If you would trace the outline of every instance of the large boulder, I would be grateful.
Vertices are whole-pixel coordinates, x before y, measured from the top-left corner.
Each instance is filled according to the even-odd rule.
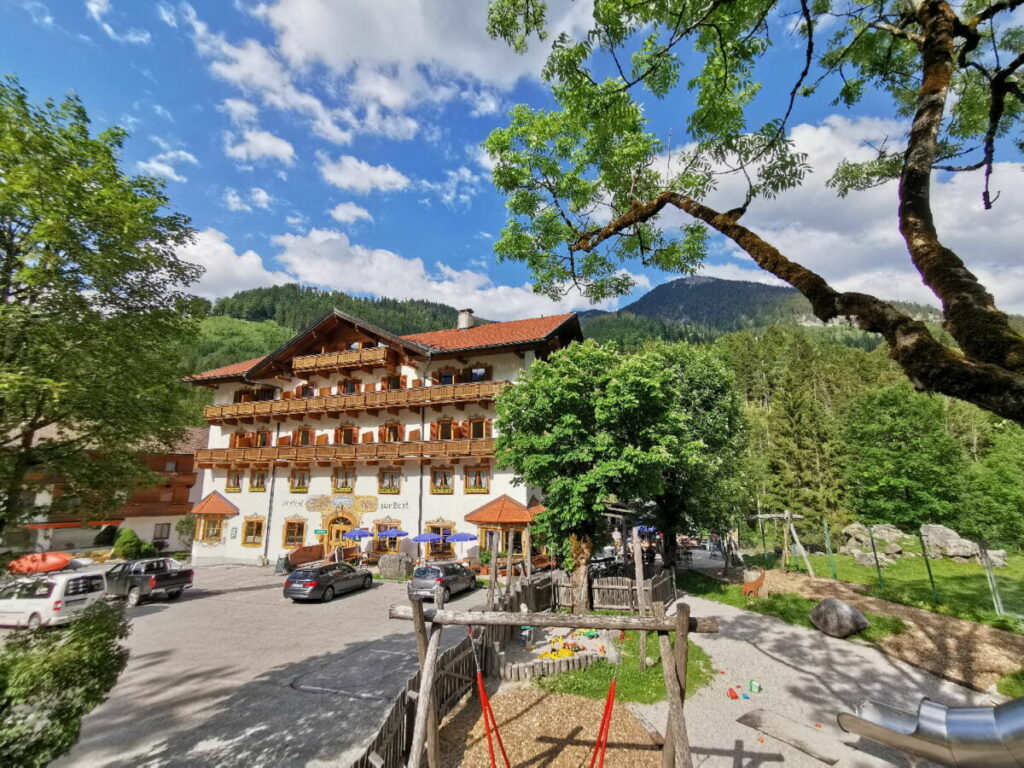
[[[865,525],[861,523],[853,523],[842,529],[841,533],[848,538],[847,545],[859,544],[864,545],[869,544],[869,537],[867,529]]]
[[[855,562],[859,565],[867,567],[876,567],[875,555],[871,552],[859,552],[854,555]],[[877,557],[877,564],[881,567],[886,567],[890,565],[894,562],[892,558],[882,552],[878,552]]]
[[[901,554],[903,550],[899,544],[895,543],[891,543],[886,545],[882,551],[887,555],[892,556],[897,556]]]
[[[809,617],[814,626],[824,633],[834,637],[843,638],[848,637],[862,631],[868,627],[869,623],[864,614],[852,606],[835,598],[826,598],[810,612]]]
[[[1007,567],[1007,554],[1005,550],[988,550],[987,552],[989,560],[992,566],[998,568]]]
[[[879,524],[872,527],[871,533],[877,541],[892,542],[900,542],[908,536],[896,526],[889,524]]]
[[[382,556],[379,561],[379,570],[382,578],[387,579],[406,579],[410,577],[413,571],[413,562],[411,556],[405,553],[399,553],[397,554],[386,554]]]
[[[963,538],[953,529],[937,524],[928,524],[921,527],[921,533],[929,558],[936,559],[944,556],[954,558],[969,558],[978,556],[978,548],[975,543]]]

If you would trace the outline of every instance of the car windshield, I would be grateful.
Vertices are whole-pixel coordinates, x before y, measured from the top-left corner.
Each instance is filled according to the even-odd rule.
[[[318,577],[319,573],[311,570],[298,570],[291,573],[289,577],[289,581],[303,581],[314,580]]]
[[[430,567],[420,567],[415,569],[412,577],[419,579],[436,578],[440,576],[440,572],[439,569]]]
[[[44,580],[40,580],[29,583],[25,583],[18,585],[16,597],[22,599],[37,599],[50,597],[56,584],[52,581]]]

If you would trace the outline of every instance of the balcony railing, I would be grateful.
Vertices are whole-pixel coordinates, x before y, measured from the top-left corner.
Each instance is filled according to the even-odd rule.
[[[257,463],[291,461],[353,461],[388,460],[410,458],[458,458],[491,456],[494,452],[494,439],[479,439],[417,441],[344,445],[284,446],[265,448],[247,448],[201,449],[196,452],[196,462],[202,466],[224,463]]]
[[[385,366],[394,361],[394,351],[387,347],[372,347],[374,348],[300,356],[292,359],[292,370],[296,373],[303,373],[327,370],[337,370],[349,368]]]
[[[429,405],[440,405],[493,400],[502,389],[508,385],[508,381],[493,381],[401,389],[376,392],[367,392],[342,395],[327,395],[296,399],[252,402],[207,406],[204,412],[208,423],[234,423],[240,419],[267,421],[273,416],[294,416],[299,419],[309,414],[326,414],[353,411],[395,408],[416,408]]]

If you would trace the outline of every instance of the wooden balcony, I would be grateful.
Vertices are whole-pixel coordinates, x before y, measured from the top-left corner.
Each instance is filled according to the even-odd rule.
[[[292,361],[292,369],[295,374],[302,374],[323,371],[336,371],[359,368],[394,367],[396,356],[395,351],[387,347],[373,347],[367,349],[353,350],[295,357]]]
[[[417,441],[344,445],[286,446],[259,448],[202,449],[196,452],[196,461],[199,466],[206,467],[223,464],[228,465],[280,462],[380,461],[410,459],[450,459],[494,456],[494,439],[487,439]]]
[[[210,424],[232,424],[240,422],[269,422],[272,418],[283,421],[292,418],[301,420],[309,416],[339,417],[341,413],[405,408],[416,409],[429,406],[439,409],[443,406],[492,401],[503,388],[508,385],[508,381],[491,381],[415,388],[341,395],[328,395],[286,400],[263,401],[207,406],[203,413]]]

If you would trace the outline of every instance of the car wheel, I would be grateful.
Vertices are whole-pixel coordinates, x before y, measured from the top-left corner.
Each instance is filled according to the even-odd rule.
[[[442,593],[443,601],[446,605],[450,601],[451,595],[451,591],[449,587],[445,587]]]
[[[329,586],[324,591],[321,600],[325,603],[329,602],[334,599],[335,593],[334,588]]]
[[[167,595],[167,600],[175,600],[181,597],[183,593],[183,589],[179,589],[171,591]]]
[[[39,629],[42,623],[41,618],[39,614],[33,613],[29,618],[26,624],[26,629],[29,631],[35,631]]]
[[[141,591],[139,587],[134,587],[129,590],[127,597],[127,605],[132,607],[137,606],[141,603],[142,597]]]
[[[372,576],[365,576],[363,583],[363,589],[371,589],[373,581]]]

